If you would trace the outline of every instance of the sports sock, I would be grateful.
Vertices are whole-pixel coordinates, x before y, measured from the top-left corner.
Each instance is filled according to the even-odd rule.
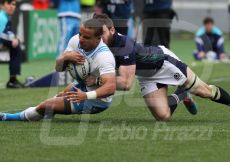
[[[23,113],[21,112],[17,112],[19,113],[10,114],[12,113],[6,113],[3,119],[5,121],[24,121]]]
[[[31,107],[21,112],[10,114],[12,113],[6,113],[2,120],[5,121],[37,121],[42,119],[43,117],[43,116],[39,114],[36,110],[36,107]]]
[[[170,109],[172,115],[176,109],[178,104],[187,96],[187,92],[183,89],[184,88],[178,87],[176,91],[175,91],[173,95],[172,93],[169,97],[168,95],[168,102]]]
[[[24,112],[24,118],[29,121],[37,121],[43,119],[43,116],[36,111],[36,107],[31,107],[29,108],[22,112]]]
[[[229,93],[225,91],[225,90],[220,87],[215,86],[211,85],[212,89],[212,92],[213,96],[211,100],[218,103],[224,104],[230,106],[230,97]]]

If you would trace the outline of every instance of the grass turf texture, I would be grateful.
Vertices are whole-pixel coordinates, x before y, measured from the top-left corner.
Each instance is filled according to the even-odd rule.
[[[0,161],[93,161],[97,162],[108,161],[152,161],[163,162],[167,161],[204,162],[228,161],[230,157],[229,153],[230,145],[230,109],[225,106],[219,105],[209,101],[195,98],[199,106],[199,111],[196,116],[192,116],[187,112],[182,104],[177,109],[171,121],[166,123],[160,123],[155,121],[147,109],[138,91],[137,83],[134,90],[124,95],[119,91],[114,99],[113,104],[106,112],[91,116],[88,123],[86,116],[82,117],[78,115],[65,116],[57,115],[55,119],[50,123],[48,121],[42,122],[1,122],[0,125]],[[15,112],[36,104],[49,97],[53,96],[60,88],[41,88],[37,89],[24,89],[16,90],[0,89],[0,111]],[[226,63],[216,64],[207,64],[197,63],[191,68],[195,71],[211,84],[217,84],[230,91],[230,74],[228,70],[230,65]],[[53,61],[44,61],[42,62],[33,62],[23,64],[23,74],[20,78],[22,81],[27,75],[41,76],[52,70],[54,66]],[[88,125],[85,138],[82,144],[78,145],[49,145],[45,137],[47,135],[52,138],[66,137],[68,139],[78,136],[79,128],[83,124]],[[193,41],[183,41],[175,40],[172,44],[172,48],[186,63],[191,64],[192,59],[190,54],[193,48]],[[1,72],[0,81],[3,85],[7,80],[7,65],[0,65]],[[157,133],[157,127],[163,129],[163,132]],[[60,139],[59,142],[65,143],[65,139]],[[46,129],[49,125],[51,129]],[[76,139],[73,142],[80,141]]]

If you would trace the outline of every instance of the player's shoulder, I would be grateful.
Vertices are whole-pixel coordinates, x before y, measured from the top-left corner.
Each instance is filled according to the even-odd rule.
[[[8,22],[8,18],[5,12],[4,11],[0,11],[0,16],[1,24],[6,24]]]
[[[5,13],[6,12],[0,11],[0,23],[1,21],[0,26],[0,32],[1,34],[4,30],[8,22],[8,19]]]
[[[223,34],[223,33],[220,28],[219,28],[216,26],[215,25],[212,29],[212,33],[218,36],[222,36]]]
[[[70,42],[78,42],[79,40],[79,34],[78,34],[74,35],[74,36],[70,38]]]
[[[69,46],[71,46],[71,48],[77,49],[79,44],[79,34],[76,35],[71,38],[70,39],[68,45]]]
[[[111,51],[107,45],[102,41],[101,41],[95,51],[94,50],[94,55],[97,56],[103,56],[101,55],[105,56],[103,55],[113,56],[112,52]]]
[[[128,37],[118,33],[115,33],[113,37],[113,44],[111,48],[111,49],[115,56],[122,56],[133,55],[133,54],[135,55],[134,51],[136,42]]]
[[[105,43],[101,42],[97,48],[94,52],[92,56],[94,59],[99,60],[103,62],[110,61],[114,61],[114,57],[113,54],[109,48]]]
[[[205,34],[205,30],[204,26],[203,26],[199,28],[196,33],[196,37],[200,37]]]
[[[119,33],[116,33],[116,35],[115,39],[117,39],[116,43],[117,41],[117,45],[118,44],[121,46],[129,48],[127,47],[133,47],[135,43],[136,42],[127,36],[123,35]]]

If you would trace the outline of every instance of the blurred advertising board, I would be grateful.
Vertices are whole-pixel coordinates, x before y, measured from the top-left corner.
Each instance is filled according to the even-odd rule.
[[[27,40],[25,40],[26,51],[27,55],[27,59],[28,61],[40,59],[55,59],[56,57],[57,46],[59,38],[59,28],[56,10],[30,10],[32,11],[28,11],[24,17],[24,30]]]

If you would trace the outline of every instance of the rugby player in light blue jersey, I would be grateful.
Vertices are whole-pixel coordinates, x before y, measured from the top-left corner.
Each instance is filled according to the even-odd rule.
[[[68,62],[74,62],[79,64],[84,63],[85,59],[89,62],[90,68],[90,74],[101,78],[101,86],[98,85],[89,87],[82,83],[76,81],[71,84],[67,87],[65,91],[52,98],[48,99],[34,107],[31,107],[23,111],[14,114],[6,113],[0,113],[0,120],[5,121],[35,121],[43,119],[47,112],[51,112],[51,117],[56,114],[62,114],[66,115],[71,114],[95,114],[103,111],[107,109],[110,105],[112,101],[112,96],[116,90],[115,69],[115,61],[113,55],[109,49],[106,44],[104,44],[101,38],[103,33],[102,26],[98,20],[90,19],[83,24],[80,28],[79,34],[71,38],[65,51],[56,61],[56,71],[64,71]]]

